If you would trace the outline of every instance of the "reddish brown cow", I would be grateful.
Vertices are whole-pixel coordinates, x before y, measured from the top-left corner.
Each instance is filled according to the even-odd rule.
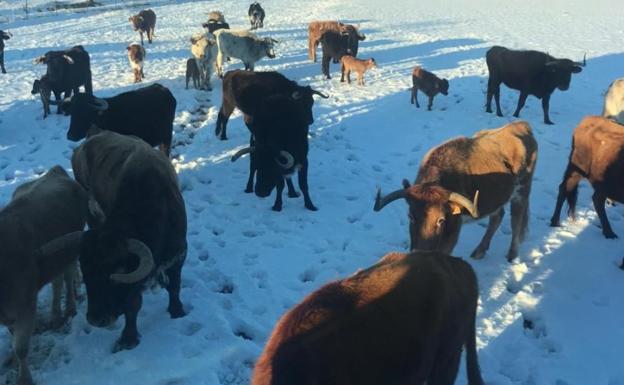
[[[132,25],[133,29],[139,32],[141,40],[141,45],[143,45],[143,33],[147,34],[148,41],[151,45],[154,34],[156,19],[156,15],[152,9],[146,9],[141,11],[136,15],[132,16],[128,19]]]
[[[365,35],[360,32],[358,28],[352,25],[346,24],[336,21],[331,21],[327,20],[325,21],[316,21],[309,23],[308,30],[308,55],[309,59],[315,62],[317,61],[316,55],[316,51],[319,44],[321,36],[327,31],[333,31],[341,34],[349,32],[354,33],[357,35],[358,40],[365,40]],[[352,55],[357,57],[357,45],[354,50],[352,47]]]
[[[341,82],[345,82],[345,76],[349,85],[351,82],[350,76],[351,72],[355,72],[357,77],[357,81],[359,85],[364,85],[364,74],[367,70],[378,67],[374,58],[370,58],[366,60],[361,60],[348,55],[346,55],[341,58],[341,65],[342,63],[341,72]]]
[[[134,82],[137,83],[142,81],[145,77],[143,71],[144,62],[146,55],[145,50],[143,46],[137,43],[131,43],[127,48],[129,61],[134,74]]]
[[[279,320],[262,354],[256,364],[252,380],[252,385],[287,385],[356,384],[360,385],[453,384],[458,371],[463,345],[466,351],[468,385],[483,385],[476,352],[475,319],[478,296],[477,279],[471,266],[463,260],[437,252],[420,251],[410,254],[390,253],[375,265],[348,278],[327,284],[311,294]]]
[[[413,69],[412,78],[413,86],[411,96],[411,104],[415,103],[418,108],[420,107],[417,97],[418,90],[420,90],[429,98],[428,105],[428,110],[431,110],[434,97],[439,93],[446,95],[448,94],[449,83],[447,79],[441,79],[431,72],[425,70],[419,66],[417,66]]]
[[[624,202],[624,185],[620,179],[624,173],[624,130],[622,126],[608,119],[597,116],[589,116],[584,118],[576,128],[573,134],[572,147],[567,167],[560,187],[555,210],[551,219],[551,226],[560,226],[560,215],[564,200],[567,200],[569,206],[568,215],[574,220],[578,191],[578,184],[584,178],[588,179],[594,190],[592,200],[602,226],[602,232],[606,238],[617,238],[610,225],[605,210],[605,200],[608,198],[615,201]]]

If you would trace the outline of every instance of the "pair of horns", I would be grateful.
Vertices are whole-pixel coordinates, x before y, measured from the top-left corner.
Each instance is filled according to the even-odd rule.
[[[293,155],[288,152],[284,150],[280,150],[279,153],[280,156],[275,158],[276,163],[281,167],[286,170],[292,168],[295,162]],[[249,146],[251,147],[246,147],[238,151],[232,156],[231,161],[233,162],[237,160],[244,155],[252,153],[255,151],[255,147]]]

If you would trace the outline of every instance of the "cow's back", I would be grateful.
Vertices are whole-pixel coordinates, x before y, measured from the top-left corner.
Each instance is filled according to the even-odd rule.
[[[624,170],[624,130],[622,126],[608,119],[597,116],[589,116],[584,118],[574,131],[573,138],[572,150],[570,158],[570,162],[584,172],[585,174],[590,176],[590,182],[605,180],[619,181]]]

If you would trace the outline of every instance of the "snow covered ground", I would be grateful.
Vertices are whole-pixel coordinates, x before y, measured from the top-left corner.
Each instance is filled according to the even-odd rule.
[[[263,0],[267,16],[261,35],[278,39],[277,59],[261,61],[256,70],[276,70],[332,96],[316,102],[310,144],[310,192],[319,212],[305,211],[302,199],[285,199],[282,213],[270,211],[274,197],[262,199],[243,193],[248,168],[246,159],[231,164],[229,156],[248,142],[248,132],[237,112],[230,125],[228,142],[217,141],[213,131],[221,96],[219,79],[213,92],[184,89],[185,59],[190,56],[188,40],[213,9],[222,9],[231,27],[247,27],[247,2],[186,1],[150,2],[158,17],[154,44],[147,46],[146,81],[157,81],[170,88],[178,101],[174,155],[188,210],[190,251],[183,273],[182,297],[188,316],[172,321],[166,312],[167,296],[164,290],[146,293],[139,321],[142,343],[133,350],[110,354],[124,321],[120,319],[113,330],[92,328],[85,320],[86,302],[81,303],[78,315],[64,330],[39,334],[33,338],[30,357],[32,372],[38,384],[213,384],[248,384],[253,365],[278,317],[318,286],[370,265],[386,252],[408,248],[406,206],[398,202],[375,214],[372,209],[377,185],[387,192],[399,187],[402,178],[414,179],[421,158],[428,149],[449,138],[510,122],[518,93],[502,87],[503,119],[484,112],[487,71],[483,53],[493,44],[544,50],[555,56],[579,60],[587,52],[588,66],[574,78],[567,92],[555,91],[551,103],[552,126],[543,125],[540,101],[530,97],[520,116],[531,123],[540,148],[531,201],[530,233],[515,264],[504,259],[510,238],[509,220],[507,215],[484,260],[470,262],[479,275],[481,297],[477,326],[482,374],[488,385],[623,385],[624,375],[621,354],[624,343],[624,273],[616,268],[623,255],[622,240],[604,240],[591,204],[591,190],[585,182],[579,196],[579,220],[554,229],[547,226],[570,147],[571,131],[584,115],[601,113],[603,93],[613,79],[624,76],[624,56],[622,52],[624,8],[614,1],[542,1],[504,2],[489,0],[420,1],[322,0],[311,2]],[[43,121],[40,100],[29,95],[32,83],[46,68],[32,64],[32,59],[50,50],[82,44],[91,54],[95,93],[104,97],[135,88],[124,47],[137,38],[126,18],[143,7],[93,9],[83,13],[54,12],[27,19],[14,17],[22,3],[14,0],[0,2],[0,13],[9,19],[0,28],[14,33],[5,50],[7,75],[0,76],[0,207],[7,202],[16,186],[43,173],[55,163],[70,169],[69,159],[76,144],[65,139],[69,119],[55,114]],[[340,84],[338,66],[332,65],[334,79],[327,81],[320,76],[320,64],[307,61],[307,21],[336,18],[360,25],[367,38],[361,45],[360,58],[375,57],[380,69],[366,74],[366,87]],[[450,79],[450,94],[436,97],[432,113],[409,104],[410,71],[416,63]],[[453,255],[467,257],[485,230],[485,222],[465,226]],[[607,210],[614,231],[624,237],[624,211],[621,205]],[[9,332],[0,328],[0,358],[10,353]],[[49,315],[49,290],[40,293],[41,317]],[[14,372],[1,368],[0,384],[13,384]],[[462,368],[457,383],[467,382]],[[238,61],[228,67],[240,68]]]

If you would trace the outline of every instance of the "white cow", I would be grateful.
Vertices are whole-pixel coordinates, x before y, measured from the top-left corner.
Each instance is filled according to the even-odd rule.
[[[271,58],[275,58],[273,47],[277,41],[269,37],[261,38],[255,34],[245,30],[235,30],[221,29],[214,32],[216,38],[218,49],[216,64],[217,72],[219,76],[223,76],[223,61],[225,57],[230,57],[239,59],[245,64],[245,69],[253,71],[256,62],[265,56]]]
[[[603,117],[614,120],[620,124],[624,124],[624,78],[620,78],[612,82],[606,94],[603,111]]]
[[[190,40],[192,44],[191,51],[199,69],[200,75],[200,87],[209,90],[213,90],[210,81],[212,70],[215,64],[215,61],[217,57],[217,45],[212,34],[206,34],[200,34],[193,36]]]

